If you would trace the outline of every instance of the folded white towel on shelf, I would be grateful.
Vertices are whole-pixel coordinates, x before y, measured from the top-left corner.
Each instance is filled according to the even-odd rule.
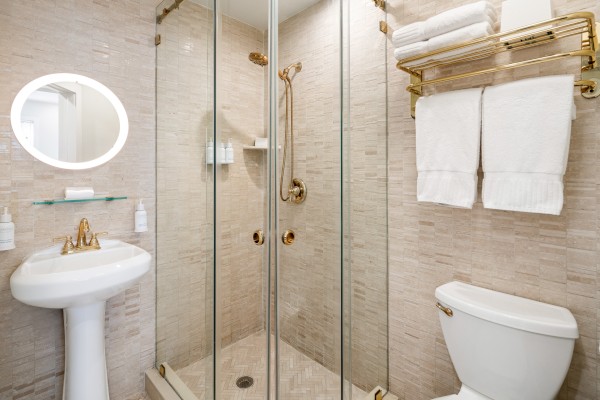
[[[91,187],[65,187],[65,199],[71,200],[80,199],[88,199],[94,197],[94,189]]]
[[[563,177],[567,164],[573,108],[573,92],[574,76],[551,76],[521,80],[487,88],[483,96],[482,155],[484,175],[482,196],[484,207],[496,209],[559,215],[563,205]]]
[[[428,41],[419,41],[421,42],[412,43],[402,47],[394,49],[394,55],[397,60],[405,59],[411,57],[426,53],[428,52]]]
[[[477,171],[479,163],[480,134],[481,126],[481,108],[482,88],[476,88],[436,94],[419,98],[416,107],[416,155],[418,176],[417,187],[417,201],[438,203],[456,207],[471,208],[477,197]]]
[[[425,41],[414,43],[395,49],[394,54],[397,59],[400,60],[436,50],[449,46],[488,36],[494,33],[494,28],[490,21],[484,21],[461,28],[435,37]],[[490,42],[487,41],[441,54],[434,54],[426,60],[419,60],[418,64],[428,61],[434,61],[442,58],[456,57],[486,46]],[[409,63],[404,64],[407,66],[415,65],[418,63]]]
[[[488,1],[483,0],[475,3],[469,4],[443,12],[424,21],[417,22],[400,28],[393,32],[392,39],[394,46],[398,48],[415,42],[422,41],[480,22],[491,20],[493,26],[497,20],[497,14],[492,4]]]

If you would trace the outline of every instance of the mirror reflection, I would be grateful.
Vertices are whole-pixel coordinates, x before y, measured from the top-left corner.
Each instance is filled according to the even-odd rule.
[[[11,110],[11,124],[16,137],[25,150],[38,160],[58,168],[78,170],[87,169],[101,165],[112,159],[123,148],[128,135],[129,125],[126,111],[118,97],[108,88],[96,80],[81,75],[66,73],[61,73],[42,76],[26,84],[15,97]]]
[[[116,109],[106,97],[94,88],[76,82],[56,82],[41,87],[30,94],[25,102],[21,112],[21,127],[23,139],[31,146],[47,156],[65,162],[83,162],[95,159],[108,152],[117,140],[120,128],[118,115]]]

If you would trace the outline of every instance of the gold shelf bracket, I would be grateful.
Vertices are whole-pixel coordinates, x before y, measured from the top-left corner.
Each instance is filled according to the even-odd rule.
[[[385,11],[386,7],[386,1],[384,0],[373,0],[376,7],[377,7]]]
[[[382,33],[387,34],[389,31],[389,25],[384,21],[380,21],[379,24],[379,29]]]

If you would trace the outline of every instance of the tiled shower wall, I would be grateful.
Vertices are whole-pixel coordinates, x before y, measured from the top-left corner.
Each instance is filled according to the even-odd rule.
[[[384,18],[384,13],[367,0],[348,2],[350,23],[349,36],[351,51],[345,55],[349,61],[349,81],[345,80],[345,95],[350,97],[346,107],[349,114],[350,128],[344,132],[344,150],[341,145],[340,94],[339,1],[324,0],[279,25],[279,63],[282,68],[294,62],[301,61],[304,68],[293,78],[295,125],[295,176],[304,180],[308,188],[307,200],[301,204],[280,203],[280,230],[295,229],[297,241],[291,246],[282,246],[280,256],[280,307],[282,339],[335,372],[339,372],[340,348],[340,305],[342,233],[340,228],[342,191],[340,176],[342,172],[341,157],[344,151],[347,182],[343,196],[349,217],[345,216],[346,250],[345,278],[351,273],[352,339],[352,381],[359,387],[370,390],[377,385],[387,386],[387,322],[386,159],[385,36],[377,30],[379,20]],[[285,100],[283,88],[280,84],[280,113],[279,140],[283,144]]]
[[[0,12],[0,161],[0,204],[10,206],[16,227],[16,250],[0,253],[0,375],[0,399],[61,399],[64,370],[64,343],[62,311],[26,306],[11,297],[9,278],[24,257],[34,251],[50,246],[54,237],[73,233],[80,219],[87,216],[93,231],[108,231],[110,237],[133,243],[154,254],[155,135],[154,130],[154,8],[157,2],[148,0],[111,2],[105,1],[40,1],[3,2]],[[24,150],[14,138],[10,124],[10,109],[13,98],[26,83],[43,75],[60,72],[78,73],[96,79],[111,89],[123,102],[129,118],[130,128],[128,140],[120,154],[105,165],[84,171],[60,170],[37,161]],[[155,344],[154,331],[154,267],[140,283],[108,301],[105,336],[111,399],[122,399],[143,392],[143,372],[153,364]],[[129,196],[129,200],[69,205],[35,206],[31,202],[37,199],[60,198],[66,186],[90,186],[113,195]],[[134,201],[143,197],[148,213],[149,233],[133,234]]]
[[[158,27],[163,41],[158,49],[158,210],[158,334],[157,353],[159,362],[167,361],[177,370],[210,354],[212,337],[212,194],[212,165],[206,165],[206,140],[213,137],[212,90],[212,11],[191,2],[185,2]],[[263,229],[265,151],[243,150],[243,145],[253,145],[255,137],[264,137],[263,104],[264,70],[247,59],[250,52],[264,52],[262,31],[225,16],[222,21],[221,100],[222,141],[232,139],[236,163],[222,166],[219,188],[221,264],[221,342],[226,346],[264,328],[262,247],[255,246],[251,236],[256,229]]]
[[[416,203],[415,126],[409,111],[409,96],[404,88],[408,83],[408,76],[395,68],[390,46],[388,69],[390,153],[389,168],[390,282],[390,366],[391,391],[406,400],[423,400],[458,392],[460,384],[452,366],[442,334],[435,305],[434,291],[437,286],[455,280],[566,307],[571,310],[577,321],[581,337],[577,340],[570,370],[558,399],[600,399],[600,375],[598,349],[600,294],[599,247],[600,151],[600,100],[584,100],[575,89],[577,120],[573,122],[569,159],[565,180],[565,203],[561,216],[521,213],[484,209],[480,201],[470,211]],[[577,72],[580,66],[579,61],[574,59],[496,74],[438,87],[439,91],[500,83],[527,77]],[[394,28],[426,18],[470,1],[424,1],[388,0],[389,23]],[[587,9],[600,15],[600,4],[595,0],[553,0],[556,16]],[[524,50],[513,55],[515,61],[542,54],[542,50]],[[495,6],[500,7],[500,1],[494,1]]]

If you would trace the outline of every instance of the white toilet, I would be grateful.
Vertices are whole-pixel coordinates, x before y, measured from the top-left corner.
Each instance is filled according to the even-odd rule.
[[[571,312],[567,309],[458,282],[451,282],[437,288],[435,294],[438,301],[439,315],[444,337],[454,366],[462,385],[459,394],[442,397],[434,400],[551,400],[555,398],[567,373],[571,360],[575,341],[579,336],[576,322]]]

